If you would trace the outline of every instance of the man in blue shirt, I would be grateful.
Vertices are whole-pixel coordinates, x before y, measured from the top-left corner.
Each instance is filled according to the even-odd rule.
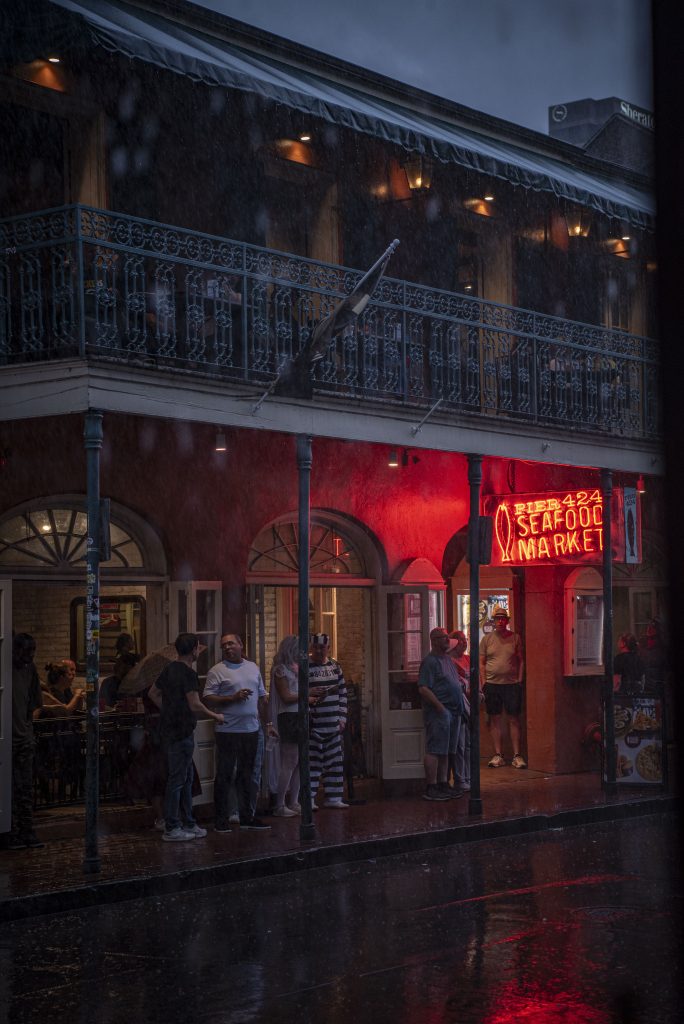
[[[215,831],[223,833],[230,832],[229,817],[229,788],[234,768],[236,771],[236,785],[240,818],[240,829],[262,831],[271,827],[252,814],[250,787],[258,746],[260,718],[266,725],[267,709],[266,691],[258,666],[254,663],[243,658],[243,646],[241,638],[235,634],[225,634],[221,639],[223,659],[208,672],[203,698],[208,706],[222,713],[224,723],[217,726],[215,732],[217,761],[214,794],[216,814]]]
[[[456,755],[464,708],[462,688],[456,668],[449,654],[450,638],[445,628],[437,627],[430,632],[431,651],[422,661],[419,672],[418,690],[422,700],[426,736],[424,762],[427,786],[423,799],[438,801],[464,795],[449,785],[447,781],[449,755]]]

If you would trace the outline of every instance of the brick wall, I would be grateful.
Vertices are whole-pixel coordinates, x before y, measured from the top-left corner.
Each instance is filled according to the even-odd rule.
[[[41,679],[45,679],[44,665],[48,662],[70,657],[71,646],[70,629],[70,607],[73,599],[84,596],[83,585],[63,583],[55,584],[32,581],[21,582],[15,581],[12,587],[12,601],[13,607],[12,626],[14,633],[25,632],[33,636],[36,642],[36,652],[35,663]],[[107,586],[102,588],[102,596],[115,596],[134,594],[146,597],[146,587],[126,585],[121,587]]]

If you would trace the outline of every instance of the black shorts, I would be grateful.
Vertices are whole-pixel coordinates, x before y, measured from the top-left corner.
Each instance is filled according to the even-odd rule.
[[[483,685],[486,713],[493,716],[500,715],[504,709],[508,715],[515,717],[519,716],[522,708],[522,685],[518,683],[502,684],[488,684]]]
[[[299,744],[299,717],[297,712],[280,712],[277,718],[277,728],[280,739],[282,743]]]

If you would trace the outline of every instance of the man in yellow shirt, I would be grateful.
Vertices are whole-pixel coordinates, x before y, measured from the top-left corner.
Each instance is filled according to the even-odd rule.
[[[522,682],[524,666],[521,637],[508,629],[509,616],[504,608],[496,606],[493,613],[495,628],[493,632],[486,635],[480,643],[480,675],[489,722],[489,729],[495,752],[488,763],[489,767],[503,767],[505,763],[502,753],[502,718],[504,709],[507,715],[514,754],[511,764],[514,768],[523,769],[528,767],[520,752],[521,736],[520,716],[522,705]]]

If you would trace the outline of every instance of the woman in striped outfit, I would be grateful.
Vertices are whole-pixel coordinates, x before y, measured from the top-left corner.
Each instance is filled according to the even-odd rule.
[[[343,757],[342,734],[346,726],[347,706],[347,696],[345,680],[340,665],[329,657],[329,636],[321,633],[312,635],[309,665],[310,740],[310,768],[311,794],[314,799],[322,776],[325,794],[324,807],[343,808],[349,807],[343,800]]]

